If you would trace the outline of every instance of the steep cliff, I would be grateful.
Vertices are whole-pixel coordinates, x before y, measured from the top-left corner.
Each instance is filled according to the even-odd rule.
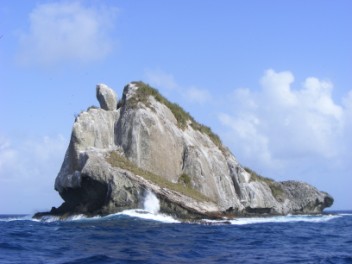
[[[305,183],[291,181],[278,182],[262,177],[243,167],[222,143],[218,136],[212,133],[211,129],[196,122],[192,117],[176,104],[171,103],[159,94],[158,91],[141,82],[132,82],[124,88],[122,99],[118,102],[115,92],[105,85],[97,85],[97,95],[101,108],[91,108],[79,115],[75,121],[69,146],[66,153],[62,167],[55,181],[55,187],[65,202],[58,208],[53,208],[50,214],[82,213],[90,215],[115,213],[125,209],[140,207],[146,191],[153,191],[161,202],[161,211],[182,218],[190,219],[195,218],[250,215],[256,214],[320,213],[323,209],[332,205],[334,198]]]

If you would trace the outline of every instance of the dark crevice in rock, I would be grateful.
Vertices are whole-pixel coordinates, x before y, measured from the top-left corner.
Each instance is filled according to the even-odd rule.
[[[323,206],[324,208],[332,206],[332,205],[334,201],[333,196],[332,198],[329,194],[325,193],[326,195],[324,199],[324,206]]]
[[[110,200],[111,188],[109,188],[108,184],[97,181],[92,179],[86,175],[82,175],[81,188],[68,188],[64,190],[60,193],[65,202],[61,206],[57,208],[53,207],[49,213],[37,213],[34,217],[40,218],[41,216],[48,215],[60,215],[83,214],[90,215],[99,214],[102,207]]]
[[[242,199],[242,194],[237,177],[237,176],[239,172],[238,167],[237,168],[233,168],[233,166],[229,163],[227,163],[227,164],[230,174],[231,179],[236,193],[239,198]]]
[[[188,150],[186,146],[185,145],[182,155],[182,171],[184,171],[186,162],[188,155]]]
[[[256,208],[246,207],[245,209],[246,213],[251,214],[259,215],[264,214],[270,214],[272,210],[271,208],[258,208],[260,207]]]
[[[107,200],[108,188],[107,184],[94,180],[89,177],[82,175],[81,187],[73,189],[67,189],[60,194],[65,201],[65,202],[70,204],[70,207],[75,207],[74,211],[79,211],[79,213],[92,213],[96,211],[102,207]]]

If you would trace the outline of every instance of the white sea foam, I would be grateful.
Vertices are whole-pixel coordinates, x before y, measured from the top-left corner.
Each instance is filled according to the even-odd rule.
[[[210,223],[229,223],[233,225],[248,225],[252,224],[273,223],[277,223],[300,222],[310,222],[314,223],[325,222],[329,221],[333,219],[341,217],[341,215],[288,215],[286,216],[263,217],[243,218],[242,218],[223,220],[218,221],[216,220],[206,220],[206,219],[203,221]]]
[[[48,223],[62,221],[96,221],[110,218],[114,218],[117,216],[126,216],[149,220],[157,221],[165,223],[181,223],[170,215],[159,213],[160,205],[156,196],[151,192],[146,194],[144,202],[144,209],[132,209],[109,215],[103,217],[101,216],[89,217],[83,214],[75,215],[65,218],[61,218],[57,216],[44,216],[40,219],[34,219],[31,215],[13,216],[0,216],[0,222],[25,221],[31,221]],[[201,221],[207,223],[221,224],[244,225],[256,224],[275,223],[302,222],[307,222],[316,223],[325,222],[342,217],[351,217],[352,213],[342,213],[338,214],[310,215],[291,215],[283,216],[265,217],[243,218],[220,220],[213,220],[205,219]]]
[[[24,216],[12,217],[0,218],[0,222],[4,222],[21,221],[25,221],[42,222],[51,222],[60,221],[60,218],[56,216],[43,216],[43,217],[39,219],[34,218],[33,219],[31,215],[28,215]]]
[[[144,198],[144,202],[143,204],[144,210],[145,210],[153,214],[157,214],[159,212],[160,208],[160,203],[158,199],[154,193],[152,191],[148,190],[147,190]]]
[[[40,219],[27,219],[37,222],[43,222],[48,223],[62,221],[69,221],[67,222],[74,221],[89,221],[98,219],[102,218],[101,216],[89,217],[83,214],[76,214],[78,215],[73,215],[63,218],[59,216],[49,216],[51,215],[41,217]]]
[[[161,222],[166,223],[179,223],[179,221],[168,215],[159,213],[160,209],[160,203],[158,199],[155,194],[151,191],[147,190],[145,194],[144,200],[143,203],[143,209],[138,209],[124,210],[124,211],[117,214],[115,215],[126,215],[131,217],[135,217],[148,220],[152,220]]]
[[[179,223],[179,221],[175,219],[171,216],[165,214],[157,213],[158,214],[151,213],[148,211],[140,209],[132,209],[128,210],[125,210],[119,213],[118,213],[114,215],[124,215],[132,217],[136,217],[141,219],[152,220],[161,222],[166,223]]]
[[[77,214],[79,215],[74,215],[70,216],[66,219],[64,220],[71,221],[83,221],[87,220],[87,221],[99,219],[102,217],[100,216],[89,217],[83,214]]]

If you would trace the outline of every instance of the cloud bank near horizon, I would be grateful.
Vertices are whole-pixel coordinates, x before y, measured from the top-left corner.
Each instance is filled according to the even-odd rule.
[[[35,211],[46,210],[55,205],[60,205],[61,199],[58,194],[54,190],[54,181],[64,157],[68,142],[61,134],[53,137],[46,136],[39,138],[35,138],[17,139],[16,142],[5,136],[0,136],[0,183],[2,187],[2,193],[7,200],[1,207],[1,213],[34,213]],[[32,209],[32,212],[22,212],[23,208]],[[16,204],[19,206],[12,206]]]

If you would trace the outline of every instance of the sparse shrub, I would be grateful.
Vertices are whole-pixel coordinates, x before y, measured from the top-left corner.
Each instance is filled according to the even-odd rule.
[[[191,187],[191,179],[189,175],[184,173],[182,174],[181,175],[178,180],[178,183],[183,184],[186,186]]]

